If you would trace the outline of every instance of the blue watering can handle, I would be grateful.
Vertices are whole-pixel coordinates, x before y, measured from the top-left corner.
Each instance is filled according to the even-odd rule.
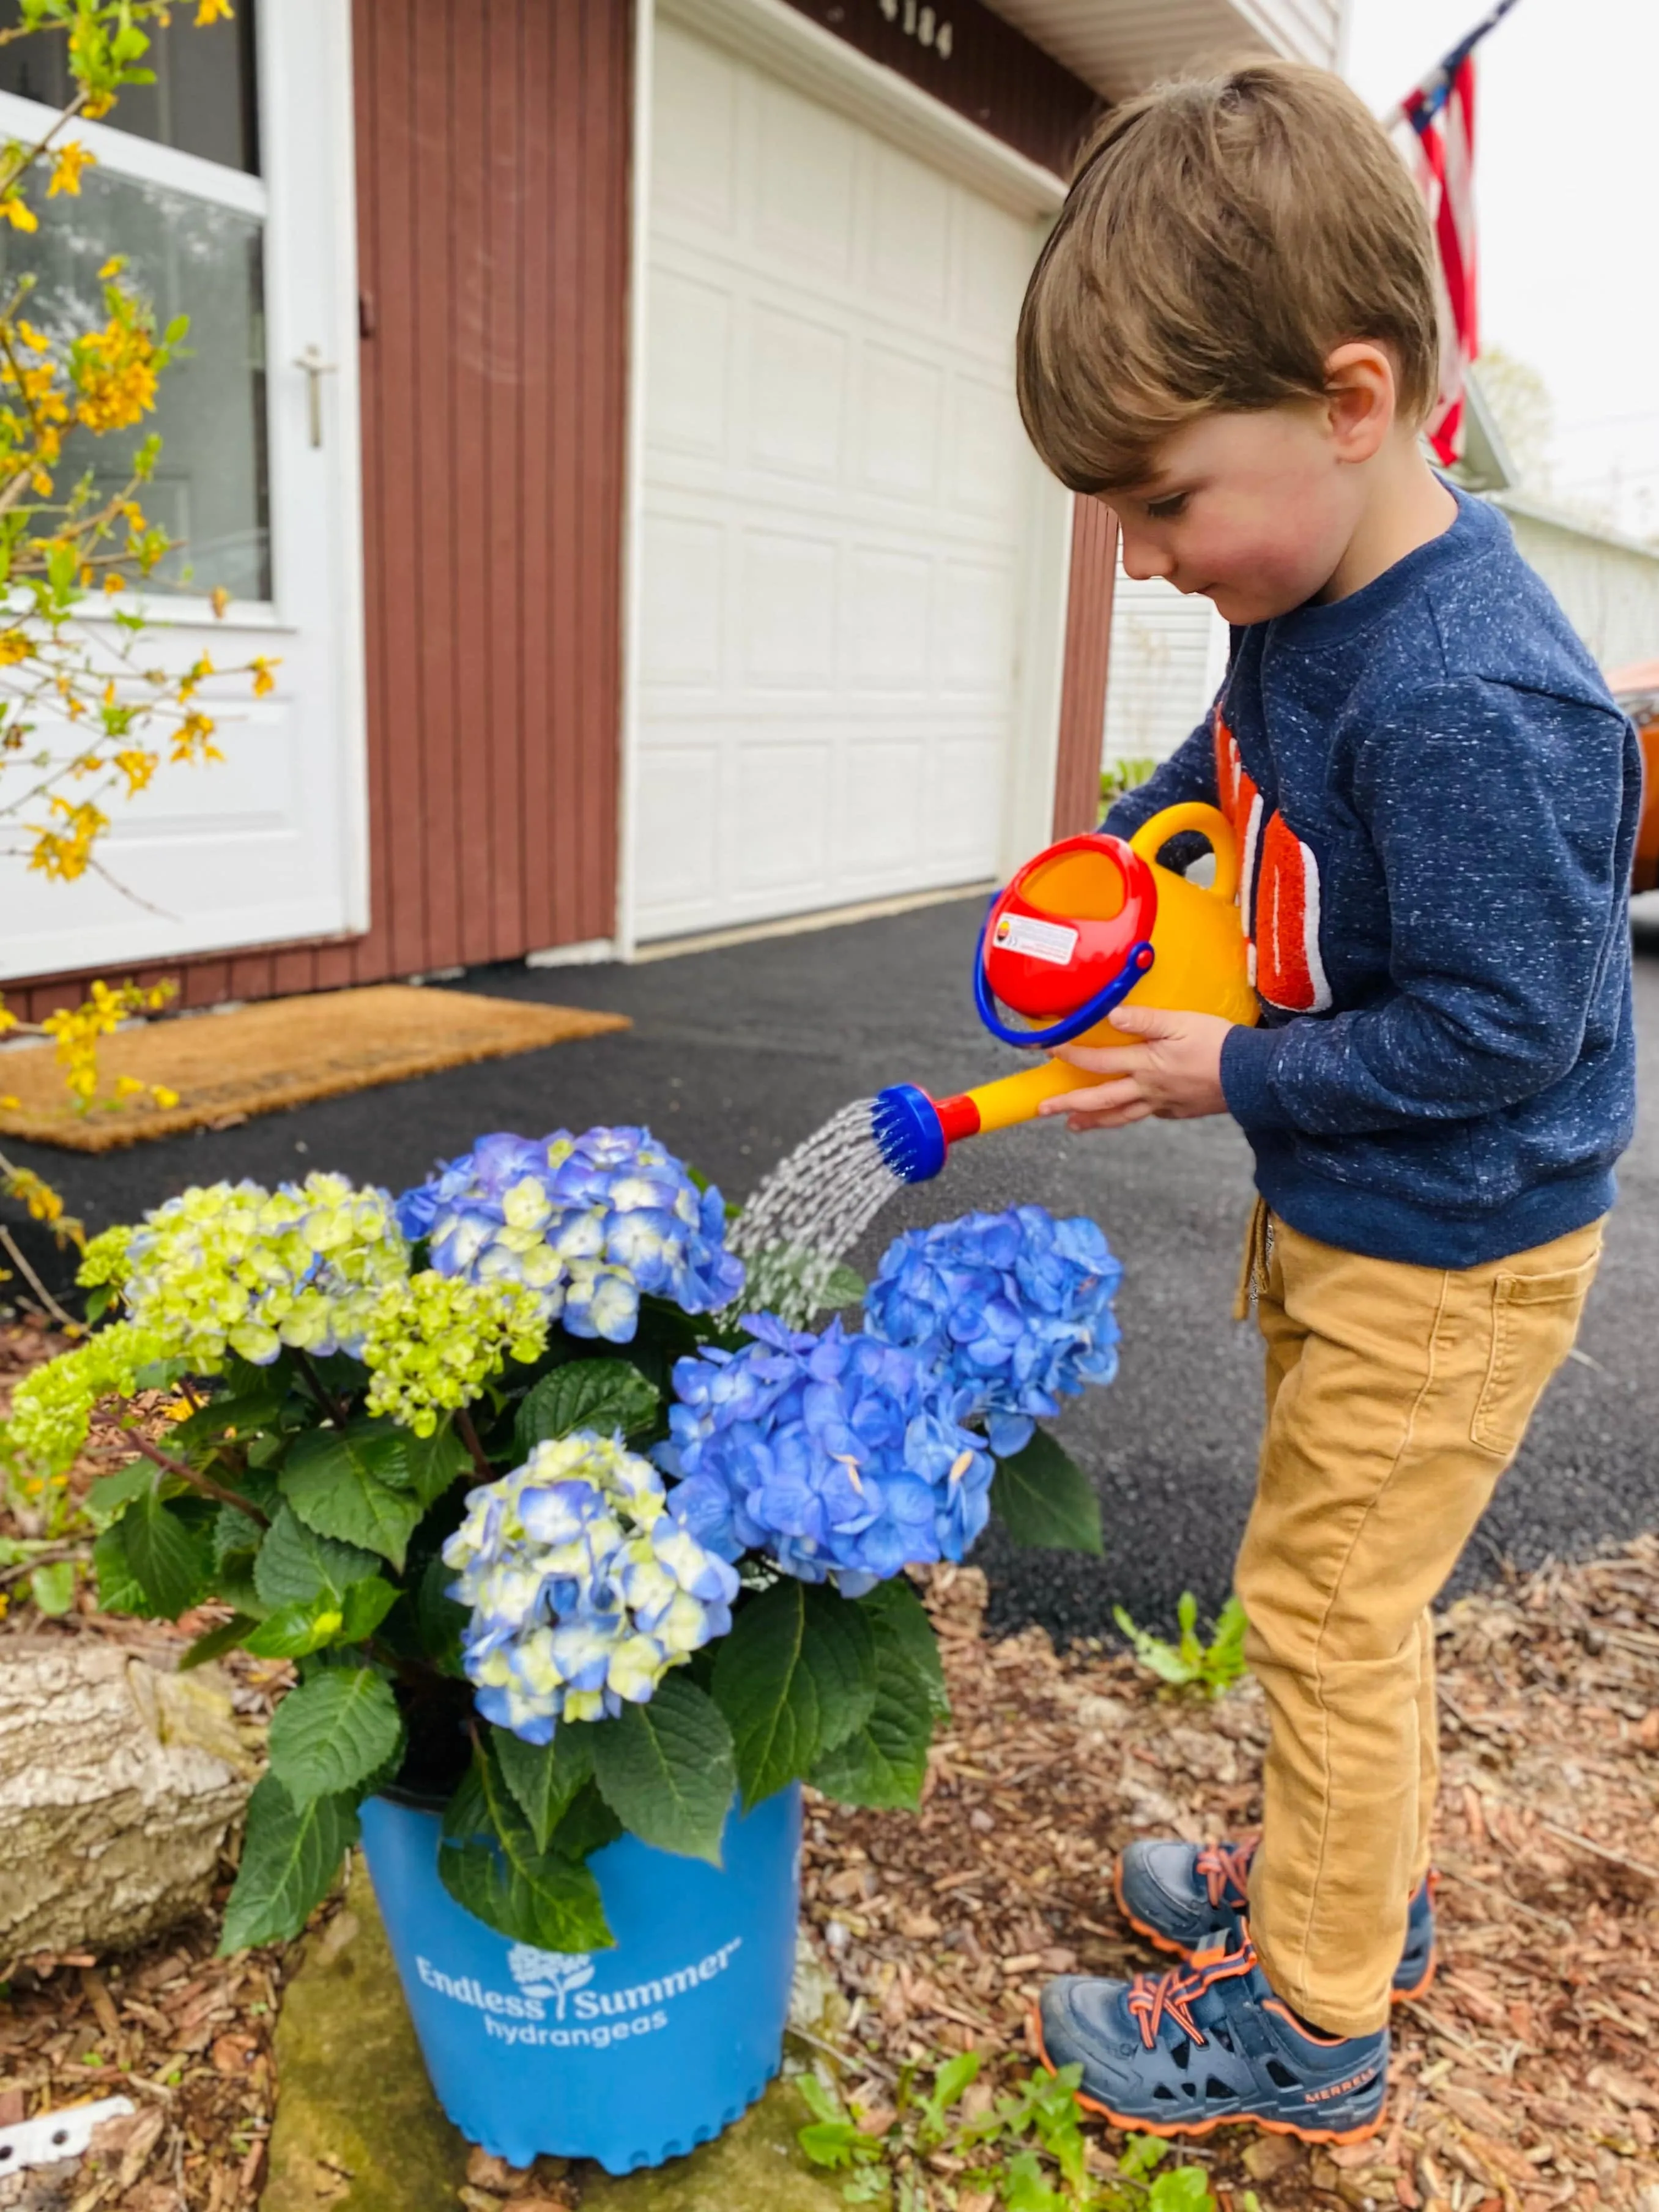
[[[1132,946],[1116,975],[1084,1006],[1044,1030],[1013,1029],[1003,1022],[996,1010],[984,970],[984,947],[990,919],[988,913],[980,932],[974,963],[975,1003],[984,1026],[996,1037],[1012,1045],[1048,1048],[1069,1042],[1101,1020],[1121,1002],[1153,965],[1154,953],[1151,944],[1144,940]]]

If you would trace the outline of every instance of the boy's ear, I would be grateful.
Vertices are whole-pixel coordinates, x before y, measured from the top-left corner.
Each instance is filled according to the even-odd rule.
[[[1329,429],[1339,459],[1353,464],[1368,460],[1379,450],[1394,425],[1396,415],[1396,374],[1392,357],[1383,347],[1372,342],[1356,341],[1338,347],[1327,357],[1325,405]]]

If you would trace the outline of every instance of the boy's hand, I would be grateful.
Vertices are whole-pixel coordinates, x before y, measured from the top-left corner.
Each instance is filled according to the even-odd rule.
[[[1218,1016],[1124,1006],[1109,1017],[1114,1027],[1145,1038],[1145,1044],[1124,1048],[1069,1045],[1054,1055],[1081,1069],[1114,1078],[1097,1086],[1074,1091],[1042,1102],[1040,1115],[1066,1115],[1072,1132],[1121,1126],[1146,1118],[1194,1118],[1227,1111],[1220,1076],[1222,1045],[1233,1024]]]

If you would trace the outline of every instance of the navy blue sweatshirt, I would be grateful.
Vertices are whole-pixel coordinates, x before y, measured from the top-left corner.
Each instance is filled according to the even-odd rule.
[[[1520,557],[1502,514],[1461,493],[1455,524],[1351,597],[1234,630],[1228,676],[1212,716],[1154,775],[1113,806],[1104,826],[1126,837],[1158,809],[1189,798],[1219,805],[1233,821],[1244,859],[1241,893],[1264,1025],[1233,1028],[1223,1046],[1222,1087],[1255,1153],[1257,1188],[1284,1220],[1321,1242],[1376,1257],[1437,1267],[1469,1267],[1532,1248],[1592,1221],[1613,1200],[1613,1166],[1634,1127],[1634,1054],[1627,891],[1641,797],[1635,733],[1546,586]]]

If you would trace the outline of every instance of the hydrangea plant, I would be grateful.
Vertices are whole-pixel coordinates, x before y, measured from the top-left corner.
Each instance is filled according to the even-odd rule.
[[[96,1421],[124,1426],[137,1456],[90,1490],[100,1599],[108,1610],[198,1621],[186,1667],[234,1648],[293,1662],[296,1679],[276,1709],[223,1932],[227,1949],[295,1933],[331,1881],[366,1796],[381,1790],[446,1806],[438,1868],[459,1902],[538,1955],[586,1954],[611,1942],[590,1856],[625,1830],[660,1848],[718,1861],[726,1816],[799,1778],[857,1805],[915,1805],[945,1694],[933,1629],[907,1569],[963,1558],[994,1512],[1018,1541],[1099,1548],[1098,1514],[1088,1482],[1035,1421],[1114,1366],[1115,1265],[1097,1229],[1025,1207],[901,1237],[883,1260],[862,1326],[803,1330],[741,1309],[744,1268],[726,1246],[725,1204],[641,1128],[487,1137],[401,1197],[325,1174],[269,1191],[250,1183],[192,1189],[89,1245],[82,1271],[93,1334],[19,1386],[5,1443],[42,1474],[66,1469]],[[144,1390],[170,1392],[171,1426],[128,1403]]]

